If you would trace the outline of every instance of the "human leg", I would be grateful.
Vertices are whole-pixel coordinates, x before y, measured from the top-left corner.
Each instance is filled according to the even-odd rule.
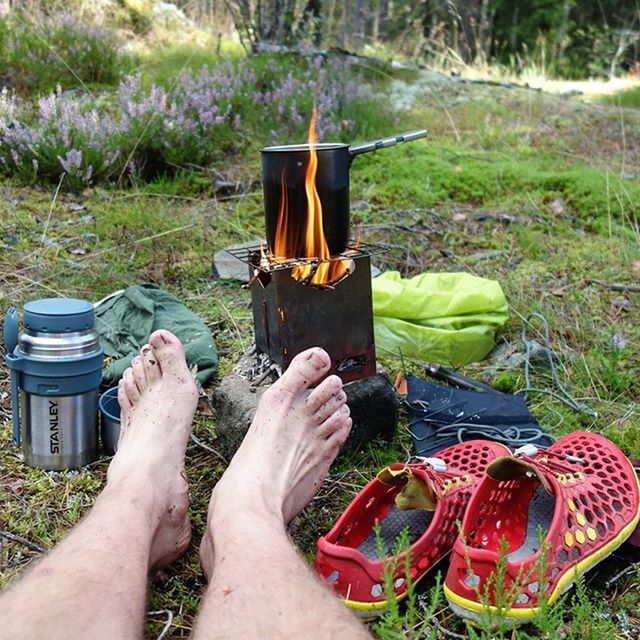
[[[148,569],[168,564],[185,550],[190,538],[190,527],[187,515],[188,498],[184,459],[190,429],[197,401],[197,390],[186,366],[182,345],[171,333],[160,331],[154,333],[123,378],[118,395],[122,409],[121,436],[117,452],[107,472],[107,484],[90,512],[63,541],[0,597],[0,636],[14,639],[49,638],[141,638],[146,600]]]
[[[237,637],[265,638],[352,639],[371,637],[365,628],[315,576],[294,548],[285,528],[292,518],[303,509],[317,491],[351,428],[351,420],[340,378],[334,375],[322,380],[330,366],[329,356],[319,348],[299,354],[282,377],[263,397],[246,438],[213,492],[209,510],[209,523],[201,547],[201,559],[210,583],[194,630],[195,640]],[[309,393],[309,386],[319,385]]]

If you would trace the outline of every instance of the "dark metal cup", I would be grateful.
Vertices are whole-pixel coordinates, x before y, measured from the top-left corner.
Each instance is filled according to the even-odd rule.
[[[305,178],[310,157],[309,144],[266,147],[261,150],[266,233],[269,249],[274,252],[277,226],[283,206],[287,207],[287,246],[294,247],[295,254],[286,257],[305,257],[305,233],[308,217],[308,201],[305,186]],[[315,183],[322,209],[323,230],[331,255],[341,254],[346,248],[349,240],[349,167],[351,158],[348,144],[317,144],[316,148],[318,160],[318,165]]]

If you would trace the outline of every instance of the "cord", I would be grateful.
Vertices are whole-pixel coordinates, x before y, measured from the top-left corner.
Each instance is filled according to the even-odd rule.
[[[526,318],[522,328],[521,339],[526,348],[524,368],[525,388],[518,390],[514,394],[523,394],[526,401],[528,393],[533,392],[548,395],[570,407],[580,413],[584,413],[593,417],[598,417],[598,413],[586,404],[578,402],[576,398],[566,390],[562,384],[556,367],[555,360],[558,356],[551,346],[549,325],[547,320],[541,313],[533,312]],[[527,336],[527,327],[533,325],[532,319],[538,319],[544,326],[544,343],[546,355],[548,360],[552,378],[560,393],[555,392],[548,389],[543,389],[532,386],[530,380],[531,355],[535,342]]]

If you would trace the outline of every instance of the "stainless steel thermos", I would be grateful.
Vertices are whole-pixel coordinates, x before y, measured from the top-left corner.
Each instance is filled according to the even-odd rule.
[[[17,312],[11,308],[5,317],[4,332],[7,349],[6,361],[12,373],[13,425],[14,444],[22,446],[26,462],[35,467],[52,470],[70,469],[84,465],[96,459],[98,454],[98,390],[102,375],[103,351],[94,327],[95,321],[93,305],[87,301],[64,298],[52,298],[28,302],[23,309],[23,330],[19,331]]]

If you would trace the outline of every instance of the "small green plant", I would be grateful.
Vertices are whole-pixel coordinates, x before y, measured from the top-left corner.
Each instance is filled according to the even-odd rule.
[[[467,624],[469,636],[472,640],[483,638],[503,638],[513,629],[514,623],[508,616],[509,610],[514,606],[523,590],[535,577],[538,584],[538,615],[533,621],[534,626],[544,634],[558,629],[562,619],[562,608],[549,606],[547,576],[549,545],[544,540],[546,532],[539,527],[538,534],[540,552],[536,564],[528,571],[521,567],[515,580],[508,582],[508,555],[510,551],[508,543],[504,535],[500,540],[499,553],[495,571],[491,573],[483,585],[473,587],[478,601],[483,607],[483,611],[476,623],[481,635],[471,626]],[[465,554],[468,576],[475,576],[469,555]],[[465,540],[464,532],[460,531],[460,536]],[[545,637],[557,637],[552,634]]]
[[[404,528],[395,540],[391,554],[382,535],[379,521],[375,521],[374,530],[377,554],[379,558],[387,558],[383,566],[383,591],[387,606],[373,626],[374,633],[382,640],[419,639],[435,640],[438,630],[432,627],[431,620],[439,608],[442,597],[441,576],[437,575],[435,584],[430,591],[426,601],[419,599],[416,590],[416,585],[411,576],[411,557],[409,532],[408,527]],[[401,568],[407,589],[407,594],[403,602],[399,603],[395,595],[395,584]]]
[[[589,597],[583,576],[579,576],[575,583],[575,592],[571,602],[571,613],[568,623],[567,640],[614,640],[617,636],[616,626],[602,604],[596,605]]]

